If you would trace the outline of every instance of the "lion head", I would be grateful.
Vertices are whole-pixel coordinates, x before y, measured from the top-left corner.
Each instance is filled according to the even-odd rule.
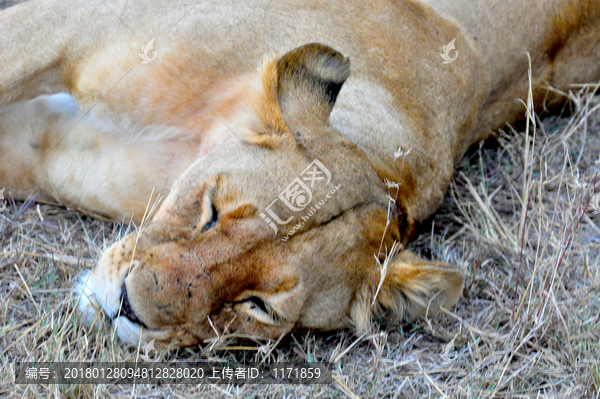
[[[373,307],[375,316],[394,322],[416,317],[456,302],[462,289],[463,275],[456,269],[441,263],[422,261],[406,250],[389,259],[384,277],[378,265],[395,242],[407,241],[402,232],[407,219],[400,208],[389,209],[388,191],[362,151],[329,124],[329,117],[341,88],[350,73],[350,61],[332,48],[310,43],[265,63],[255,81],[249,81],[246,105],[255,117],[237,132],[241,139],[222,142],[207,154],[198,158],[177,181],[155,215],[138,231],[107,248],[95,268],[82,276],[78,285],[80,313],[90,321],[101,311],[113,321],[122,340],[135,345],[139,340],[191,345],[218,334],[239,333],[275,338],[296,328],[329,329],[352,327],[361,330],[368,327]]]

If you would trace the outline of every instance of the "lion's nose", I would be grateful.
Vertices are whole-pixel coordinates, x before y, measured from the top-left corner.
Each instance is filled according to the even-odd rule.
[[[121,304],[121,308],[120,315],[127,317],[130,321],[138,324],[144,327],[144,328],[148,328],[146,324],[139,319],[129,301],[128,297],[127,288],[124,282],[122,287]]]

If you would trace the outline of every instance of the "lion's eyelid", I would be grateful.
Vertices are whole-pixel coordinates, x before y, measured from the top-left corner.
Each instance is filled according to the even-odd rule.
[[[214,204],[214,203],[211,202],[210,211],[211,215],[209,220],[205,223],[201,229],[201,233],[207,231],[213,227],[218,222],[219,214]]]
[[[200,219],[195,231],[194,236],[209,230],[218,222],[219,217],[219,213],[214,203],[215,194],[218,188],[218,182],[213,180],[212,184],[209,183],[204,192],[200,206],[201,210]]]

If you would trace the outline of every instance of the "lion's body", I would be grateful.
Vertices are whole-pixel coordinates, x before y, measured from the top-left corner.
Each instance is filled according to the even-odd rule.
[[[198,3],[188,14],[169,2],[153,1],[132,7],[127,1],[110,9],[102,4],[79,3],[76,7],[63,1],[31,2],[0,12],[0,187],[6,186],[14,197],[26,197],[31,192],[120,220],[132,216],[139,221],[143,216],[152,193],[167,192],[186,170],[178,189],[173,190],[153,221],[175,232],[176,226],[190,225],[176,217],[183,208],[182,198],[204,196],[196,190],[193,170],[218,148],[223,153],[202,170],[218,174],[220,166],[238,162],[239,154],[256,145],[262,149],[234,167],[241,173],[265,166],[241,183],[246,192],[262,192],[265,202],[256,203],[252,212],[257,213],[296,177],[293,171],[276,177],[277,184],[265,182],[284,164],[302,171],[307,151],[296,159],[285,150],[290,142],[263,132],[273,130],[295,138],[300,148],[309,148],[294,135],[298,129],[317,130],[315,123],[281,100],[285,93],[271,80],[285,72],[274,61],[282,54],[307,43],[318,42],[333,48],[352,60],[352,73],[337,97],[331,116],[326,112],[332,127],[342,135],[346,147],[356,145],[360,167],[333,155],[326,164],[327,142],[309,141],[311,157],[316,154],[329,168],[333,163],[346,185],[356,185],[343,201],[315,227],[362,203],[381,203],[384,210],[387,202],[381,182],[401,180],[395,238],[406,241],[416,223],[432,215],[441,202],[456,163],[470,145],[523,114],[524,106],[516,98],[526,99],[531,79],[536,102],[555,100],[555,94],[543,95],[546,83],[568,92],[569,85],[600,79],[600,3],[592,0],[431,1],[431,4],[411,0],[312,2],[212,1]],[[305,313],[315,285],[305,284],[302,304],[288,318],[294,323],[283,323],[286,329],[296,325],[326,329],[348,325],[363,317],[354,315],[368,300],[365,297],[362,276],[372,276],[372,266],[339,272],[349,281],[336,289],[325,290],[323,305]],[[121,297],[124,265],[130,265],[134,255],[130,240],[121,251],[114,249],[96,270],[108,269],[118,283],[106,289],[107,296]],[[347,241],[363,251],[356,259],[371,258],[385,225],[386,211],[373,213],[373,229]],[[256,273],[269,273],[256,265],[268,257],[291,259],[268,247],[269,241],[255,229],[251,267],[257,268]],[[156,59],[146,64],[138,56],[142,46],[155,37]],[[443,65],[442,46],[455,39],[458,58]],[[146,315],[146,323],[159,329],[178,324],[174,319]],[[297,98],[308,98],[301,109],[313,110],[323,105],[309,90]],[[398,305],[383,288],[380,306],[388,309]],[[411,151],[404,161],[393,159],[398,148]],[[314,67],[326,82],[330,75],[325,64]],[[155,232],[148,249],[171,233]],[[282,329],[248,328],[272,336]],[[244,146],[222,150],[224,143],[244,141]],[[322,312],[326,304],[340,303],[332,308],[337,318]],[[336,250],[323,259],[343,258],[347,252]],[[458,276],[448,302],[457,301]],[[284,149],[271,159],[264,148]],[[66,91],[75,101],[65,95],[36,97]],[[530,53],[532,74],[529,80],[527,51]],[[390,273],[396,279],[406,279],[406,273]],[[357,229],[354,225],[341,225],[341,231]],[[229,250],[240,264],[238,249]],[[332,81],[341,87],[347,76]],[[257,245],[266,252],[256,259]],[[316,233],[308,226],[304,238]],[[328,232],[327,240],[342,239]],[[407,264],[420,264],[407,255]],[[239,301],[221,298],[219,304]],[[145,314],[138,303],[134,312]],[[302,85],[294,82],[289,91]]]

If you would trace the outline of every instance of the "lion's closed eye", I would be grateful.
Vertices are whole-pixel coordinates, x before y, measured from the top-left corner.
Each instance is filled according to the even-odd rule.
[[[196,223],[194,227],[194,236],[208,231],[215,227],[219,221],[219,214],[220,216],[219,208],[215,205],[218,188],[218,179],[214,179],[213,181],[208,182],[200,203],[200,219]]]
[[[252,218],[257,212],[257,206],[239,199],[244,195],[237,191],[232,192],[227,189],[227,186],[222,176],[219,176],[206,182],[206,187],[200,201],[200,213],[199,218],[193,227],[195,236],[208,232],[217,227],[223,232],[229,231],[232,226],[232,222],[238,221],[244,219]]]
[[[251,318],[264,324],[273,325],[280,324],[284,319],[275,309],[262,299],[257,296],[251,296],[240,302],[236,307]]]
[[[203,232],[207,231],[215,226],[218,221],[219,215],[218,211],[213,203],[211,203],[210,206],[210,210],[207,214],[203,214],[203,219],[208,219],[208,221],[202,225],[201,232]]]

